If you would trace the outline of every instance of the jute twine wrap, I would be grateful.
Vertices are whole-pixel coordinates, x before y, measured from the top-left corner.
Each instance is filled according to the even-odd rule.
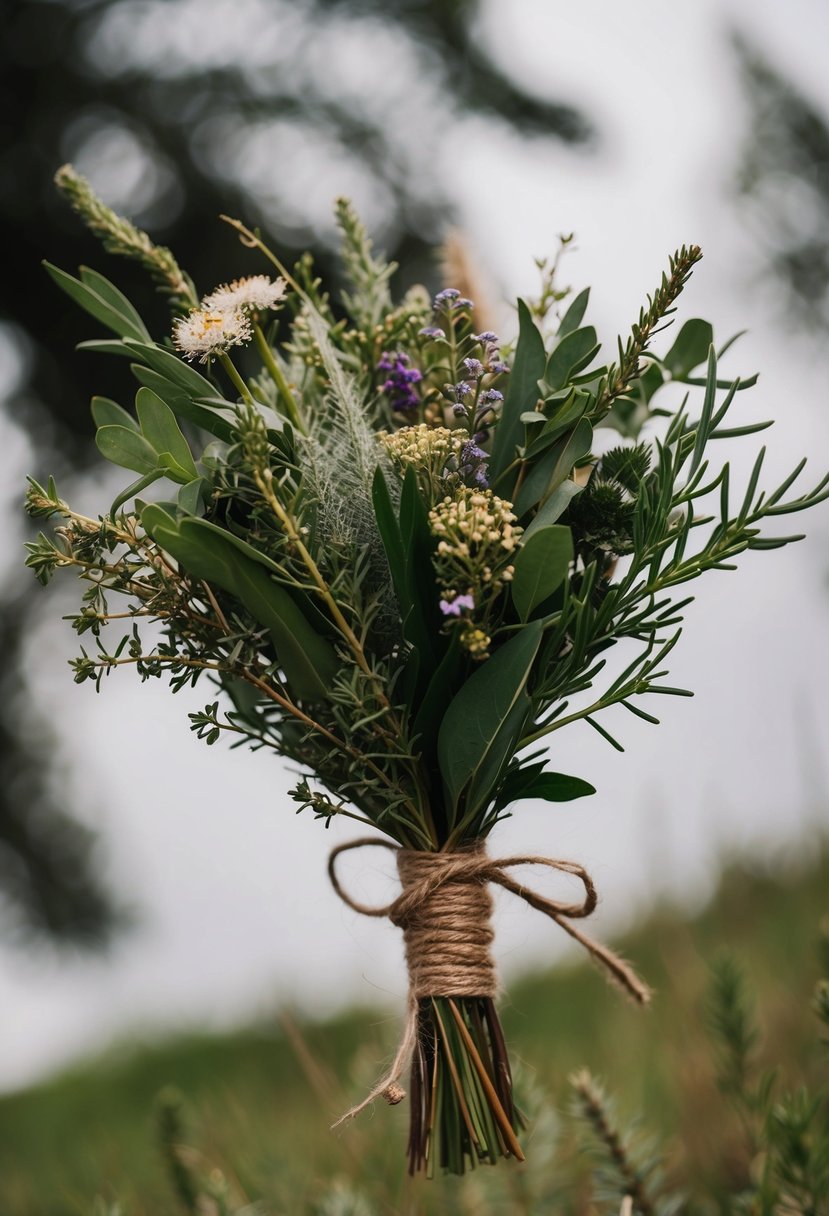
[[[651,992],[622,958],[586,935],[571,922],[590,916],[598,903],[596,889],[588,872],[576,862],[533,855],[489,859],[483,840],[453,852],[424,852],[406,849],[376,838],[361,838],[335,847],[329,856],[328,871],[333,888],[348,906],[365,916],[386,917],[403,930],[409,979],[408,1010],[404,1032],[390,1069],[363,1101],[344,1114],[334,1126],[354,1116],[380,1095],[394,1105],[406,1095],[398,1081],[416,1042],[419,1000],[428,997],[495,997],[498,985],[495,965],[490,950],[494,935],[491,925],[493,902],[488,886],[493,883],[516,895],[554,921],[585,949],[637,1003],[647,1004]],[[402,891],[389,905],[374,907],[355,900],[344,890],[337,875],[336,862],[341,853],[366,847],[383,847],[395,853]],[[550,899],[518,883],[505,871],[523,865],[542,865],[578,878],[585,888],[582,903],[571,903]]]

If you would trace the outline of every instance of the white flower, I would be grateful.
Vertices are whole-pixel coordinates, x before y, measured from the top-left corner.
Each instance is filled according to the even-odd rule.
[[[262,311],[277,308],[282,300],[286,290],[286,281],[282,278],[273,281],[266,275],[256,275],[236,280],[219,287],[205,297],[202,302],[203,308],[219,311],[227,309],[238,310]]]
[[[213,356],[225,351],[230,347],[247,343],[252,338],[252,327],[249,318],[240,310],[211,310],[203,307],[193,310],[187,317],[178,319],[173,325],[173,340],[176,347],[190,360],[198,356],[204,364]]]

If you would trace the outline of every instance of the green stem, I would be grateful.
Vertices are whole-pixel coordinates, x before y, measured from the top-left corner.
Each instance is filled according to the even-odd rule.
[[[247,385],[238,371],[227,353],[223,351],[219,355],[220,360],[228,376],[231,380],[245,402],[250,405],[256,405]]]
[[[293,425],[304,434],[308,434],[308,429],[301,415],[297,401],[293,394],[281,368],[259,324],[254,321],[254,331],[255,339],[264,363],[276,386],[288,416]]]

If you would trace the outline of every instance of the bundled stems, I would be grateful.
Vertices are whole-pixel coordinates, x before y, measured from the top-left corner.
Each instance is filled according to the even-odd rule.
[[[511,1074],[504,1040],[493,998],[435,997],[419,1001],[417,1035],[411,1068],[411,1119],[407,1151],[411,1175],[423,1169],[431,1178],[438,1169],[458,1174],[484,1163],[494,1164],[503,1157],[525,1160],[516,1133],[525,1125],[513,1102]]]

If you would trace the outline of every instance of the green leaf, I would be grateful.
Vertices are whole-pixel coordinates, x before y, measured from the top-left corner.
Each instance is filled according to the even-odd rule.
[[[189,469],[181,466],[172,454],[168,452],[161,452],[157,454],[159,467],[165,471],[165,475],[180,485],[186,484],[193,479],[193,469]]]
[[[181,511],[187,514],[198,516],[203,515],[203,501],[205,494],[209,493],[210,485],[204,478],[198,477],[181,487],[177,497],[178,506]]]
[[[123,341],[112,339],[103,339],[101,340],[88,340],[78,343],[76,349],[96,353],[115,355],[121,357],[134,358],[134,353]]]
[[[211,382],[176,355],[155,344],[128,339],[124,342],[133,356],[190,394],[193,398],[208,398],[216,396],[216,388]]]
[[[80,277],[83,283],[94,291],[107,303],[127,321],[131,322],[135,332],[133,336],[141,337],[144,341],[151,342],[152,338],[137,310],[130,301],[118,288],[102,275],[88,267],[82,265],[79,269]]]
[[[428,771],[433,771],[437,761],[437,739],[443,711],[455,695],[466,657],[460,645],[458,630],[453,630],[446,652],[434,671],[423,695],[412,725],[413,738],[423,757]]]
[[[685,322],[678,334],[674,343],[662,361],[674,379],[683,379],[708,359],[709,348],[713,343],[713,329],[710,323],[697,317]]]
[[[310,701],[326,699],[340,665],[333,647],[312,628],[287,589],[274,580],[255,550],[215,525],[191,516],[176,519],[157,504],[149,504],[142,510],[142,523],[147,532],[179,563],[185,572],[235,596],[255,619],[269,631],[273,639],[276,655],[294,695]]]
[[[156,371],[141,364],[134,363],[130,366],[133,374],[140,384],[152,390],[172,409],[176,416],[193,424],[226,443],[232,443],[235,425],[229,404],[224,414],[217,408],[213,408],[197,403],[187,391]]]
[[[566,478],[545,501],[523,533],[522,541],[525,545],[531,536],[539,529],[556,522],[566,510],[573,497],[581,492],[583,487]]]
[[[86,312],[123,339],[130,338],[145,342],[149,336],[140,319],[137,326],[130,316],[125,316],[110,304],[107,300],[91,287],[50,263],[44,261],[45,268],[56,284]]]
[[[164,470],[156,469],[139,478],[119,493],[110,507],[109,512],[110,517],[114,517],[117,511],[128,501],[165,475]]]
[[[547,393],[554,392],[562,388],[575,375],[588,365],[600,348],[595,328],[585,327],[568,334],[559,342],[548,359],[543,375],[543,391]]]
[[[432,555],[436,543],[430,528],[426,507],[421,497],[415,470],[411,467],[407,470],[401,494],[399,525],[405,564],[405,581],[404,600],[406,608],[403,624],[404,637],[418,650],[420,657],[417,696],[422,694],[445,649],[446,643],[440,632],[439,595],[432,562]]]
[[[143,436],[132,429],[122,425],[104,425],[96,431],[95,442],[102,455],[114,464],[145,474],[153,473],[158,467],[158,460],[156,452]]]
[[[506,735],[516,737],[516,707],[528,709],[529,701],[524,690],[542,638],[542,625],[534,621],[515,634],[487,660],[476,669],[451,702],[442,720],[438,737],[438,760],[450,810],[454,812],[464,791],[484,772],[488,776],[503,763]],[[486,797],[485,782],[477,781],[476,796],[478,801]]]
[[[184,473],[183,482],[185,484],[199,476],[188,444],[178,425],[174,412],[158,395],[148,388],[142,386],[136,394],[136,411],[142,434],[159,454],[165,453],[169,454],[176,467]]]
[[[592,427],[586,419],[582,418],[571,431],[562,436],[548,449],[531,469],[524,481],[518,494],[515,505],[515,514],[520,517],[540,502],[545,502],[550,496],[570,475],[577,461],[589,453],[592,442]]]
[[[558,334],[559,340],[577,329],[580,325],[586,311],[589,300],[590,288],[588,287],[581,291],[573,300],[566,311],[559,326]]]
[[[376,520],[388,562],[393,584],[403,615],[410,605],[405,603],[406,591],[405,571],[406,565],[400,528],[382,468],[378,466],[375,472],[372,485],[372,501]]]
[[[535,798],[551,802],[564,802],[593,794],[597,791],[591,784],[579,778],[558,773],[544,772],[544,763],[514,769],[508,773],[498,792],[496,806],[500,809],[523,799]]]
[[[91,401],[91,411],[93,419],[97,427],[102,427],[108,425],[116,425],[123,426],[136,431],[140,430],[137,421],[130,413],[113,400],[99,396],[94,396]]]
[[[522,436],[520,416],[526,410],[532,409],[539,397],[538,384],[544,373],[546,358],[543,339],[526,304],[518,300],[519,334],[515,357],[499,422],[495,428],[490,466],[490,475],[493,485],[501,479],[501,484],[495,487],[502,496],[510,499],[514,476],[502,476],[513,461]]]
[[[564,432],[572,428],[583,415],[591,400],[590,394],[574,389],[549,418],[542,431],[533,440],[526,450],[525,459],[532,461],[555,442]]]
[[[522,621],[527,621],[536,607],[549,597],[567,577],[573,557],[573,544],[570,529],[564,526],[554,524],[540,528],[522,543],[514,562],[514,575],[511,585],[512,600]]]

